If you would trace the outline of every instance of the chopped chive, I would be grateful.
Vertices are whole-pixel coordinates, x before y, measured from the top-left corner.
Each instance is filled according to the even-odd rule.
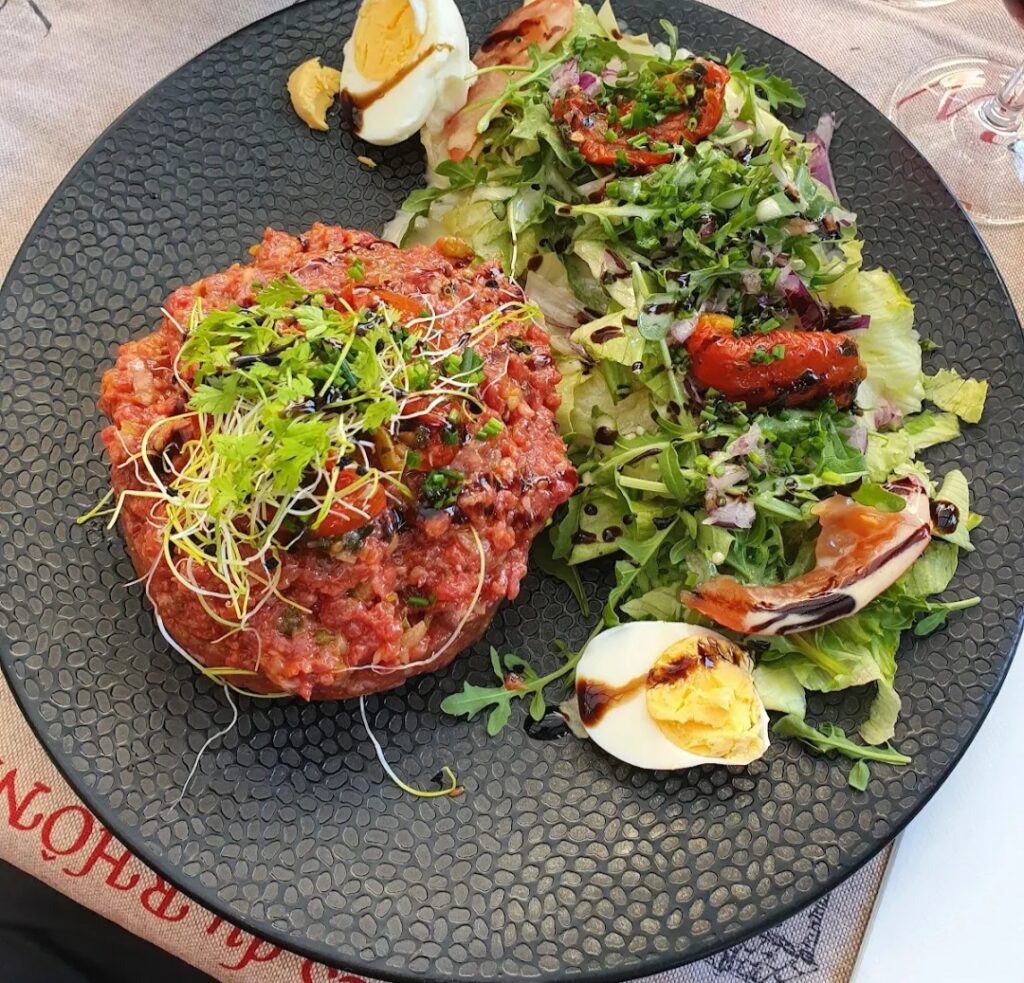
[[[502,432],[505,428],[503,423],[498,417],[492,417],[478,430],[476,435],[477,439],[483,440],[491,438]]]

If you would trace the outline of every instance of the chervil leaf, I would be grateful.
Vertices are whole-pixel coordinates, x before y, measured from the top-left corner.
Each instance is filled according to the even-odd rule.
[[[214,415],[223,415],[229,413],[234,406],[237,398],[237,381],[229,377],[218,385],[203,383],[197,386],[189,401],[191,408],[203,413]]]
[[[262,306],[272,305],[277,306],[297,303],[307,296],[307,291],[290,273],[286,273],[282,278],[269,283],[261,289],[256,298],[258,304]]]

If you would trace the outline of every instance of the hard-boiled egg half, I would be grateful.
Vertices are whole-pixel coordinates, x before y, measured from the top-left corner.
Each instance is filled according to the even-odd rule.
[[[465,103],[473,67],[464,22],[453,0],[364,0],[358,14],[353,34],[345,46],[341,82],[342,97],[352,108],[354,130],[364,139],[377,145],[390,145],[407,138],[426,124],[431,129],[439,128],[447,117]]]
[[[755,689],[748,654],[720,634],[687,624],[666,622],[634,622],[606,630],[589,642],[577,666],[576,687],[581,720],[590,737],[608,753],[634,766],[651,769],[681,769],[703,764],[746,765],[760,757],[769,746],[767,713]]]

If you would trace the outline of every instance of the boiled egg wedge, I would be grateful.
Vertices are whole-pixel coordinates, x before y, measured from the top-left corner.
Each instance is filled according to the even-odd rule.
[[[769,746],[768,716],[754,685],[751,660],[743,650],[718,633],[684,623],[658,622],[634,622],[607,629],[589,642],[577,666],[576,691],[581,721],[589,736],[608,753],[636,767],[661,770],[680,769],[703,764],[746,765],[762,756]]]
[[[473,69],[465,26],[454,0],[363,0],[352,35],[344,48],[344,62],[341,73],[341,95],[351,110],[353,126],[358,135],[370,143],[387,146],[408,138],[423,126],[438,129],[446,118],[465,103]]]

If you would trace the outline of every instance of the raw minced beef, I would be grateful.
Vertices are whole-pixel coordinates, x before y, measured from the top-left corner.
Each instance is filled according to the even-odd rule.
[[[309,699],[344,698],[391,688],[417,673],[439,669],[482,634],[502,599],[516,597],[532,539],[575,488],[576,477],[554,423],[559,378],[544,331],[532,321],[509,319],[474,344],[486,374],[477,395],[506,426],[494,437],[445,448],[446,466],[465,475],[455,505],[435,510],[418,504],[421,475],[412,477],[410,502],[387,509],[357,535],[330,539],[304,538],[283,556],[280,592],[309,614],[272,597],[233,635],[207,613],[196,594],[173,576],[161,552],[163,503],[128,495],[120,517],[131,557],[167,630],[182,647],[204,664],[257,670],[261,675],[238,677],[239,685],[258,692],[290,692]],[[111,460],[115,493],[145,488],[145,471],[131,463],[144,434],[156,421],[169,420],[151,439],[151,454],[179,446],[187,436],[186,395],[176,380],[173,368],[196,297],[206,310],[254,304],[259,286],[289,273],[311,292],[354,295],[361,305],[420,306],[438,313],[443,344],[452,344],[499,306],[524,297],[496,263],[473,264],[464,245],[451,241],[404,250],[367,233],[316,224],[301,237],[267,230],[249,265],[238,265],[173,292],[157,331],[121,347],[116,364],[103,378],[100,406],[112,421],[102,435]],[[362,275],[354,282],[349,271],[360,266]]]

